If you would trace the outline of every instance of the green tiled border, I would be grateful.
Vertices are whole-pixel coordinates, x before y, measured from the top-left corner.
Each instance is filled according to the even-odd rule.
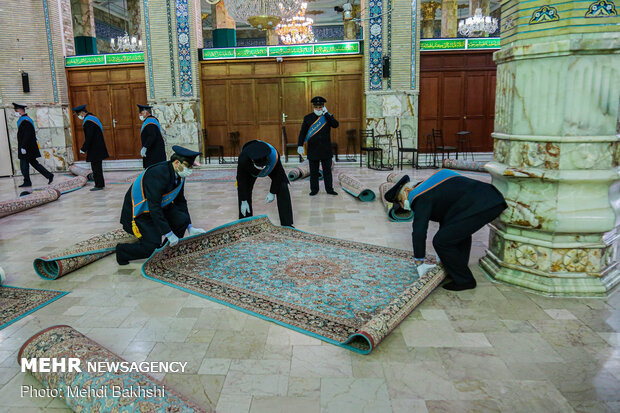
[[[266,57],[299,56],[326,55],[351,54],[357,54],[361,53],[361,49],[360,42],[356,41],[352,42],[347,42],[303,45],[281,46],[247,47],[202,49],[202,60],[228,59],[243,58]]]
[[[144,52],[134,52],[130,53],[108,54],[95,55],[77,56],[65,57],[65,66],[70,67],[91,66],[95,65],[118,64],[144,63]]]
[[[459,50],[482,49],[500,49],[500,38],[491,37],[493,38],[470,38],[466,39],[462,38],[446,39],[420,39],[420,48],[422,51],[435,50]]]

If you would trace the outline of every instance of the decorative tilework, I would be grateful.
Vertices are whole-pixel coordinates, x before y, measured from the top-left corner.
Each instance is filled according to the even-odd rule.
[[[189,18],[188,4],[187,0],[176,0],[177,39],[178,45],[177,43],[179,62],[179,75],[181,96],[193,96],[192,74],[191,53],[190,47]]]
[[[592,3],[585,14],[585,18],[606,17],[610,17],[617,16],[617,13],[614,2],[610,0],[599,0]]]
[[[411,35],[412,33],[411,42],[411,89],[416,89],[416,63],[417,41],[417,0],[412,0]]]
[[[387,0],[387,55],[391,61],[391,53],[392,33],[392,0]],[[387,78],[387,89],[391,89],[391,76]]]
[[[545,5],[534,11],[530,20],[528,24],[537,24],[551,22],[560,20],[557,9],[556,8]]]
[[[55,70],[55,63],[54,58],[50,23],[48,5],[48,0],[43,0],[44,14],[45,19],[48,48],[50,63],[52,82],[53,88],[54,102],[59,103],[57,82]]]
[[[369,0],[369,85],[369,90],[382,90],[382,66],[383,40],[382,36],[383,30],[382,24],[383,0]]]
[[[174,50],[174,46],[172,26],[172,20],[170,0],[166,0],[167,16],[168,33],[169,49],[170,69],[171,73],[171,80],[172,96],[176,96],[176,77],[175,73]]]
[[[95,24],[95,30],[97,38],[106,39],[108,42],[111,38],[115,38],[124,35],[124,30],[95,18],[94,20]]]
[[[148,0],[143,0],[144,18],[146,38],[146,47],[147,63],[149,78],[149,87],[150,97],[154,99],[154,87],[153,74],[152,51],[151,46],[150,25],[148,5]]]

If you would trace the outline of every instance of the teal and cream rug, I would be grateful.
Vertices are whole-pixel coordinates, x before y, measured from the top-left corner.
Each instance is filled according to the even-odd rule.
[[[69,293],[67,292],[24,288],[0,286],[0,329],[2,329],[48,304]]]
[[[175,247],[161,249],[145,263],[142,270],[146,277],[221,303],[301,332],[366,355],[409,314],[445,277],[440,266],[422,276],[417,274],[411,252],[368,244],[331,238],[273,225],[265,216],[244,219],[213,230],[205,234],[184,239]]]

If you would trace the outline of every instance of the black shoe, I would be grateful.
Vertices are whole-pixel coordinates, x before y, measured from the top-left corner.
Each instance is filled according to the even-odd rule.
[[[475,280],[469,282],[461,284],[457,284],[453,281],[447,283],[442,286],[444,289],[452,291],[459,291],[472,289],[476,288],[477,284]]]
[[[49,178],[48,183],[48,185],[52,183],[54,179],[54,175],[52,174],[53,175]]]
[[[94,187],[89,190],[91,191],[99,191],[104,189],[104,187]]]
[[[283,227],[294,228],[296,228],[292,225],[283,225]]]
[[[325,191],[327,192],[327,194],[334,195],[338,195],[338,193],[332,189],[332,190]]]
[[[308,194],[311,196],[313,196],[317,194],[319,192],[317,191],[313,191]]]
[[[18,186],[19,187],[31,187],[32,185],[32,183],[28,183],[24,182],[24,183]]]
[[[119,266],[120,265],[128,265],[129,263],[129,261],[128,260],[120,259],[117,253],[116,256],[116,260]]]

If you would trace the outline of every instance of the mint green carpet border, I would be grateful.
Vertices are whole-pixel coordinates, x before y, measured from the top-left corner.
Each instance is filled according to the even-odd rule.
[[[56,292],[60,293],[60,294],[19,316],[1,325],[0,326],[0,330],[14,323],[32,313],[51,303],[70,293],[65,291],[51,290],[43,290],[48,291]],[[2,288],[10,288],[28,290],[40,290],[42,289],[27,288],[23,287],[7,286],[3,285]]]

